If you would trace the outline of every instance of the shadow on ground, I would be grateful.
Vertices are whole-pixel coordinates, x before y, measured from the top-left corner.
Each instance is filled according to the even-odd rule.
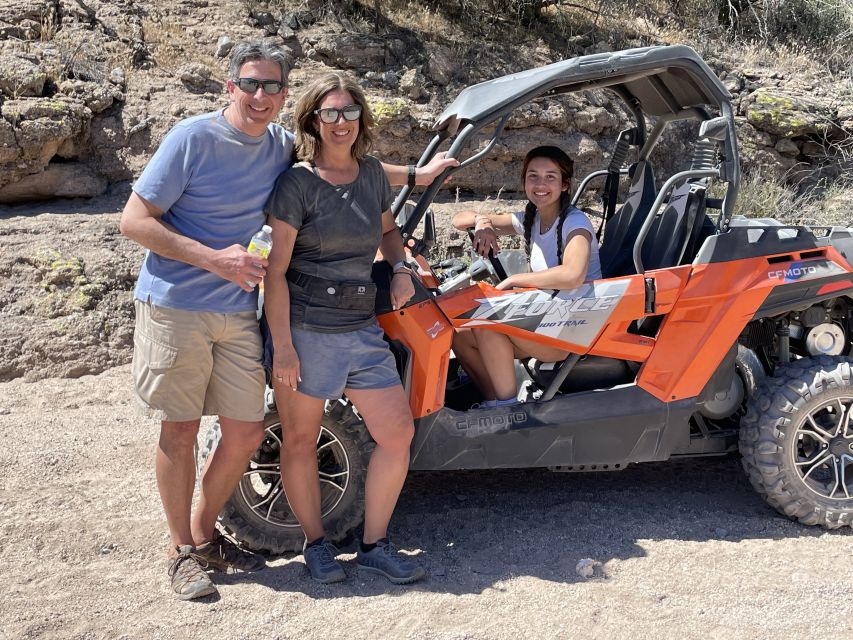
[[[520,575],[561,583],[584,581],[575,570],[579,559],[590,558],[603,564],[602,579],[606,580],[608,561],[646,557],[644,541],[714,541],[737,542],[750,539],[806,538],[824,535],[827,531],[789,521],[765,504],[749,485],[735,457],[640,465],[614,473],[561,474],[540,470],[514,470],[463,472],[419,472],[410,474],[392,523],[394,540],[403,548],[416,553],[430,575],[426,581],[409,587],[395,587],[382,578],[357,573],[351,549],[341,558],[351,579],[339,585],[325,586],[311,583],[299,557],[253,576],[228,576],[216,581],[222,583],[252,580],[278,591],[299,591],[318,599],[403,593],[412,589],[463,595],[501,587],[501,582]],[[850,536],[853,532],[847,527],[828,535]]]

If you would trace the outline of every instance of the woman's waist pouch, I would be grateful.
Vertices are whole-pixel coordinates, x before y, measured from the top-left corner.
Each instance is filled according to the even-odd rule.
[[[306,274],[292,269],[286,272],[286,280],[300,289],[307,301],[308,306],[367,311],[373,312],[375,308],[377,288],[373,282],[340,282]]]

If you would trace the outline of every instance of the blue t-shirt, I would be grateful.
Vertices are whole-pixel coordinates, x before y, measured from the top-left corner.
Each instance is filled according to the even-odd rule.
[[[292,165],[293,135],[278,124],[270,124],[265,134],[258,137],[250,136],[228,123],[223,114],[224,110],[193,117],[178,123],[166,136],[133,188],[137,194],[163,211],[162,221],[182,234],[214,249],[222,249],[235,244],[246,246],[254,233],[265,223],[264,206],[279,175]],[[257,306],[257,291],[246,292],[237,285],[201,268],[148,251],[137,281],[135,298],[162,306],[187,310],[232,313],[255,310]]]

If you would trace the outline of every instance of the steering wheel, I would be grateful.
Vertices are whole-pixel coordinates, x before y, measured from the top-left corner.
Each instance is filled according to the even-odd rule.
[[[496,279],[495,285],[504,280],[508,277],[503,265],[494,253],[490,250],[488,258],[485,262],[489,270],[491,276]],[[467,231],[473,247],[474,233],[473,229],[469,228]]]

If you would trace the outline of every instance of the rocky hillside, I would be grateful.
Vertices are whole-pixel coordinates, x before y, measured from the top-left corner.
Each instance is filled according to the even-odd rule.
[[[386,160],[413,162],[430,137],[430,126],[446,104],[467,84],[573,56],[656,43],[693,42],[736,98],[744,170],[760,185],[777,185],[783,197],[818,186],[841,185],[850,177],[853,142],[853,87],[841,64],[831,67],[796,51],[698,41],[689,33],[673,31],[667,19],[623,21],[620,31],[604,29],[583,12],[551,31],[491,13],[480,23],[467,12],[474,6],[495,7],[501,3],[422,3],[393,0],[368,2],[217,0],[0,0],[0,204],[0,321],[0,380],[84,375],[129,361],[132,336],[131,290],[142,251],[119,235],[114,224],[128,188],[168,129],[179,120],[223,105],[228,51],[238,39],[265,37],[286,47],[294,60],[291,95],[282,115],[283,123],[304,83],[323,69],[345,69],[362,82],[378,115],[377,153]],[[515,113],[498,148],[485,160],[455,175],[453,184],[463,196],[483,196],[517,189],[519,160],[531,145],[556,141],[577,159],[579,176],[604,165],[625,118],[621,108],[602,91],[580,96],[546,98]],[[655,161],[662,175],[687,163],[682,142],[675,134],[661,143]],[[586,6],[582,3],[543,2],[542,14]],[[846,215],[849,196],[834,191],[836,204]],[[445,234],[443,245],[458,248],[462,239]],[[59,204],[64,197],[96,198]],[[24,207],[16,202],[45,202]]]
[[[222,105],[227,53],[236,39],[266,37],[288,48],[294,61],[291,96],[298,96],[301,83],[323,69],[346,69],[363,81],[379,117],[378,154],[390,160],[409,161],[423,148],[436,115],[465,84],[559,59],[614,48],[604,34],[588,33],[548,44],[533,31],[520,40],[459,40],[465,25],[421,22],[421,32],[379,19],[358,21],[329,7],[353,3],[297,2],[216,2],[205,0],[111,1],[41,0],[0,0],[0,202],[102,194],[109,184],[134,178],[169,127],[180,119]],[[853,94],[849,77],[828,77],[819,66],[792,69],[790,61],[743,57],[723,49],[703,52],[735,97],[741,124],[741,142],[747,171],[806,185],[842,174],[853,139]],[[483,194],[517,186],[515,161],[534,143],[557,138],[579,161],[580,174],[601,165],[625,120],[620,108],[604,95],[547,99],[521,112],[509,123],[509,134],[490,160],[458,175],[457,186]],[[664,32],[646,31],[621,35],[621,47],[666,42]],[[680,159],[675,138],[662,146],[658,162],[665,170]],[[448,29],[446,34],[429,31],[427,27]],[[301,10],[275,9],[292,5]]]

